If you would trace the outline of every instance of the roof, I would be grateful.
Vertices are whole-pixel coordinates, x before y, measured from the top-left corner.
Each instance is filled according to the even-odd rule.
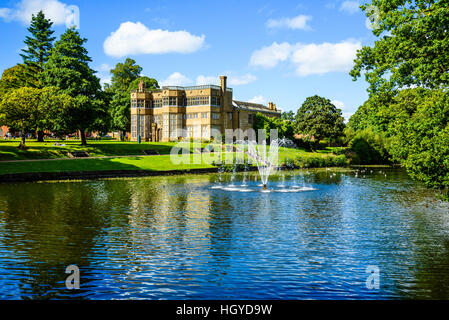
[[[271,110],[266,106],[262,104],[258,104],[254,103],[246,102],[241,101],[233,100],[233,106],[239,109],[243,109],[244,110],[260,112],[271,113],[280,113],[280,111],[279,110],[275,111],[276,110]]]

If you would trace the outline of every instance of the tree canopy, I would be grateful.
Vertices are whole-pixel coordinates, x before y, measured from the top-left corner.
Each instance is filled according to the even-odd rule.
[[[28,72],[28,76],[34,77],[35,81],[30,84],[39,83],[38,80],[46,62],[47,62],[50,54],[50,50],[56,37],[52,37],[54,31],[51,29],[53,24],[49,19],[46,19],[43,12],[39,11],[36,16],[33,13],[30,25],[28,29],[30,35],[26,37],[24,42],[26,46],[22,51],[21,56],[25,65],[29,67],[27,70]]]
[[[101,88],[100,81],[96,75],[94,70],[90,68],[89,63],[91,60],[84,45],[87,40],[81,37],[78,31],[73,28],[69,28],[56,43],[47,62],[44,67],[43,78],[46,85],[58,87],[61,91],[76,99],[76,107],[69,116],[68,127],[72,129],[79,130],[81,136],[82,144],[86,144],[85,131],[99,129],[99,124],[103,125],[99,118],[107,118],[108,116],[106,103],[101,98]]]
[[[355,130],[364,130],[370,128],[391,138],[391,143],[387,147],[388,151],[393,159],[405,166],[412,177],[424,182],[430,187],[436,188],[449,190],[449,142],[448,111],[449,99],[447,95],[449,84],[449,36],[447,31],[449,27],[449,2],[441,0],[397,0],[393,1],[381,0],[373,0],[371,4],[377,7],[379,20],[373,32],[378,38],[373,47],[364,47],[358,52],[354,68],[350,73],[355,80],[364,73],[369,85],[369,98],[350,119],[349,126]],[[361,7],[369,14],[369,3]]]
[[[449,2],[442,0],[374,0],[370,3],[363,4],[362,9],[370,16],[372,6],[377,7],[379,20],[373,32],[378,38],[373,47],[365,46],[358,52],[354,67],[350,74],[355,80],[364,73],[366,80],[370,85],[370,92],[375,93],[379,91],[390,91],[412,86],[419,86],[433,89],[445,87],[449,84],[449,40],[447,31],[449,27]]]
[[[57,88],[51,87],[41,88],[43,89],[35,88],[24,87],[10,91],[5,94],[0,104],[0,124],[12,127],[22,132],[22,139],[21,148],[25,147],[25,138],[28,133],[32,133],[38,130],[52,130],[56,129],[58,116],[59,114],[66,113],[65,110],[70,110],[74,102],[71,97],[60,92]]]
[[[342,115],[342,111],[332,104],[330,100],[316,95],[306,99],[302,106],[298,109],[296,117],[296,133],[307,135],[315,138],[318,142],[323,139],[336,140],[342,136],[343,136],[343,131],[345,127],[344,123],[344,119]]]

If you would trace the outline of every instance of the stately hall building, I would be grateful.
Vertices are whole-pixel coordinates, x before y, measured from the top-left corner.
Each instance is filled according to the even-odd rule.
[[[137,141],[139,134],[142,141],[164,142],[171,141],[176,141],[182,138],[209,140],[213,128],[223,133],[228,129],[239,129],[246,130],[253,127],[255,114],[260,112],[270,117],[281,117],[281,112],[276,109],[276,105],[270,102],[267,106],[233,100],[233,90],[227,87],[227,77],[221,75],[220,80],[221,86],[209,85],[186,87],[165,87],[155,90],[147,90],[141,81],[138,89],[131,92],[131,140]]]

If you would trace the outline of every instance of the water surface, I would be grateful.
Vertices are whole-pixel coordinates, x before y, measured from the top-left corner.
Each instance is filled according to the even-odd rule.
[[[247,177],[245,187],[240,187],[244,176],[215,175],[162,177],[93,181],[44,183],[0,184],[0,299],[305,299],[449,299],[449,205],[436,199],[433,192],[410,180],[402,171],[368,170],[361,172],[337,172],[325,170],[291,173],[284,177],[274,177],[270,183],[271,192],[260,192],[259,182],[254,175]],[[73,263],[81,268],[81,290],[75,292],[65,289],[65,268]],[[366,286],[367,266],[378,266],[380,270],[380,290],[369,290]],[[304,186],[308,188],[301,192],[278,192]],[[225,189],[230,185],[251,190],[247,192]]]

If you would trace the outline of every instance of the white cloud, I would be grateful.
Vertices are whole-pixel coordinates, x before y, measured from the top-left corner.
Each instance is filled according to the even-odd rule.
[[[261,104],[265,104],[266,102],[265,98],[263,96],[259,95],[257,96],[256,96],[250,100],[248,101],[251,103]]]
[[[266,24],[268,28],[285,28],[294,29],[309,30],[311,29],[307,24],[308,21],[312,20],[311,16],[302,15],[298,15],[297,17],[291,18],[271,19],[268,20]]]
[[[331,72],[345,72],[350,70],[353,65],[357,50],[361,49],[361,43],[355,41],[350,40],[332,44],[334,43],[310,44],[298,44],[292,53],[291,60],[296,67],[296,73],[300,76],[306,76],[314,74],[323,74]]]
[[[314,74],[323,74],[331,72],[344,72],[348,71],[352,68],[354,59],[355,59],[357,50],[361,48],[361,43],[353,40],[347,40],[337,43],[307,44],[296,43],[292,45],[288,43],[277,44],[275,41],[271,46],[263,48],[254,52],[250,60],[250,65],[255,66],[259,66],[269,68],[275,67],[280,61],[290,61],[295,68],[297,76],[306,76]]]
[[[257,77],[251,74],[239,75],[233,75],[228,73],[228,74],[224,73],[228,76],[228,80],[227,82],[229,86],[237,86],[244,85],[248,84],[257,80]],[[197,85],[207,85],[211,84],[214,85],[219,85],[220,83],[219,76],[207,76],[201,75],[197,77],[196,82]]]
[[[174,73],[170,75],[167,79],[160,82],[161,85],[164,86],[187,86],[192,84],[194,82],[193,81],[184,75],[178,72],[174,72]]]
[[[228,84],[231,86],[235,86],[244,85],[248,84],[257,80],[257,77],[251,74],[245,74],[247,75],[238,76],[234,76],[232,75],[228,76]]]
[[[106,39],[104,43],[104,50],[107,55],[115,57],[121,57],[133,54],[152,54],[177,53],[181,53],[185,54],[194,52],[198,50],[204,45],[205,35],[197,36],[193,35],[186,31],[172,31],[157,29],[151,30],[141,23],[126,22],[121,24],[117,31],[111,33]]]
[[[112,69],[114,68],[107,64],[102,64],[98,67],[98,71],[103,72],[107,72],[109,73],[111,69]]]
[[[276,66],[280,62],[284,61],[288,59],[291,53],[291,48],[290,44],[285,42],[280,44],[274,42],[271,46],[265,47],[261,49],[254,52],[251,57],[250,61],[250,65],[255,66],[259,66],[267,68],[271,68]]]
[[[66,24],[67,20],[71,18],[73,14],[72,8],[74,7],[56,0],[22,0],[16,4],[14,8],[0,8],[0,17],[8,21],[16,20],[29,25],[33,14],[36,15],[41,9],[47,17],[56,25]]]
[[[352,14],[356,13],[360,11],[360,6],[359,1],[349,0],[348,1],[344,1],[341,5],[339,10],[342,11]]]
[[[345,106],[344,102],[338,100],[334,100],[330,102],[338,108],[342,110],[343,110]]]
[[[196,81],[196,85],[219,85],[220,82],[219,77],[213,76],[207,76],[201,75],[197,77]]]

